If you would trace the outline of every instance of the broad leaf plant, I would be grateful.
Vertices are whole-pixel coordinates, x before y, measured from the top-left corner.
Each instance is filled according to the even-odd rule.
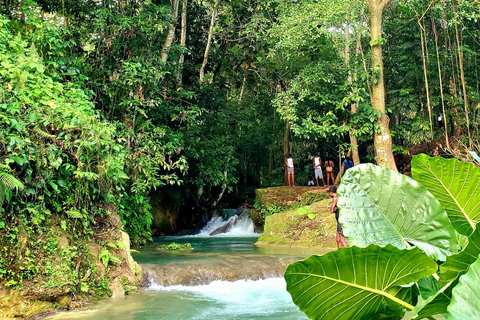
[[[475,319],[479,317],[480,275],[480,232],[476,226],[480,219],[480,169],[471,164],[452,159],[434,158],[424,155],[414,156],[412,163],[413,179],[392,170],[370,164],[357,165],[345,173],[338,190],[340,215],[339,220],[351,247],[338,250],[291,264],[287,269],[285,275],[288,291],[292,296],[294,302],[311,319],[431,319],[441,317],[449,319]]]

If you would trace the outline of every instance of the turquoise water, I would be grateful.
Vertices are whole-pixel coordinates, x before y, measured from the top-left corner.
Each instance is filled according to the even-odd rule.
[[[303,320],[307,319],[303,313],[298,310],[291,300],[290,296],[285,290],[285,284],[283,278],[272,278],[258,281],[248,281],[244,280],[233,282],[215,281],[207,285],[191,287],[183,286],[164,287],[154,286],[137,294],[115,299],[106,300],[96,304],[93,309],[86,311],[72,312],[57,315],[48,319],[78,319],[89,320],[93,319],[110,320],[124,319],[133,320],[220,320],[224,319],[241,320],[273,319],[278,320]]]
[[[256,253],[261,254],[261,249],[255,247],[254,245],[259,235],[247,237],[191,237],[187,236],[183,237],[164,237],[154,239],[154,244],[141,249],[139,254],[133,254],[134,259],[141,264],[149,263],[162,264],[187,261],[192,264],[195,261],[200,262],[206,258],[211,258],[231,254],[235,254]],[[174,252],[160,249],[159,245],[167,245],[173,242],[179,244],[191,243],[193,250],[189,251],[178,251]]]
[[[141,249],[139,254],[133,253],[134,260],[141,264],[151,263],[158,264],[180,263],[184,262],[193,263],[201,263],[206,259],[223,259],[227,256],[232,255],[267,255],[277,257],[293,256],[306,257],[312,254],[319,254],[327,252],[332,249],[323,250],[304,248],[305,249],[285,247],[257,247],[253,245],[257,240],[259,235],[235,237],[221,236],[223,237],[200,237],[194,236],[172,237],[163,237],[154,239],[154,245],[148,246]],[[190,251],[170,251],[162,249],[158,246],[171,244],[173,242],[179,244],[190,243],[194,249]]]
[[[115,299],[107,299],[94,303],[84,310],[60,313],[46,319],[79,319],[88,320],[93,319],[108,320],[113,319],[150,320],[251,320],[264,319],[287,320],[304,320],[308,318],[294,305],[285,287],[285,282],[283,278],[270,278],[261,280],[215,281],[203,285],[191,286],[178,285],[165,287],[152,283],[149,288],[143,288],[138,293]],[[140,249],[140,254],[134,254],[135,260],[141,264],[150,264],[171,265],[183,267],[221,263],[234,256],[262,259],[266,256],[277,257],[294,256],[305,257],[315,252],[309,251],[301,252],[297,249],[277,248],[260,248],[253,246],[259,235],[236,237],[223,236],[213,237],[203,237],[195,236],[158,238],[154,240],[154,245]],[[191,243],[194,250],[185,252],[171,252],[158,248],[163,244],[169,244],[173,242],[180,244]]]

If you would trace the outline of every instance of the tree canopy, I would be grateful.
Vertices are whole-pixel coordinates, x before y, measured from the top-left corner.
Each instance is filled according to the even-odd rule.
[[[438,141],[447,153],[478,149],[480,92],[478,59],[480,43],[480,4],[467,0],[383,0],[219,1],[104,0],[100,1],[3,0],[0,4],[0,101],[0,170],[15,177],[25,185],[24,191],[5,189],[6,198],[0,220],[5,224],[21,219],[40,228],[49,215],[84,216],[92,221],[110,204],[119,212],[125,228],[136,242],[143,242],[151,237],[152,195],[164,192],[181,213],[176,219],[177,229],[199,227],[214,207],[251,196],[253,188],[284,184],[284,157],[290,153],[294,154],[298,184],[306,183],[313,155],[320,151],[323,160],[338,160],[351,152],[355,162],[374,162],[395,169],[393,154],[407,154],[410,146]]]

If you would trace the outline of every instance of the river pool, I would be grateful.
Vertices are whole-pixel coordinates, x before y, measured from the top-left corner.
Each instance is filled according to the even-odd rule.
[[[232,281],[214,280],[195,285],[159,285],[152,278],[149,285],[138,292],[121,298],[107,299],[92,303],[86,309],[69,312],[63,312],[50,316],[44,319],[91,319],[108,320],[112,319],[145,320],[214,320],[218,319],[251,320],[260,319],[293,320],[308,319],[294,304],[285,288],[285,282],[281,274],[274,276],[257,276],[255,281],[247,278]],[[304,258],[314,253],[322,253],[310,250],[302,251],[286,248],[260,248],[253,245],[259,235],[252,232],[236,233],[232,232],[212,237],[204,234],[193,236],[156,238],[153,245],[140,249],[140,254],[134,254],[135,260],[145,267],[168,267],[172,270],[212,265],[212,267],[223,264],[234,269],[246,268],[242,262],[255,266],[256,261],[264,264],[288,257],[292,259]],[[160,249],[160,245],[173,242],[180,244],[190,242],[194,250],[190,252],[170,252]]]

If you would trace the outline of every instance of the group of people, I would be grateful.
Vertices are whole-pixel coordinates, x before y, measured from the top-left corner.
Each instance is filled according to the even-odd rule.
[[[319,153],[317,153],[313,159],[313,169],[317,187],[320,187],[319,182],[319,178],[325,186],[333,185],[335,181],[333,170],[335,165],[332,160],[328,160],[324,162],[324,167],[326,172],[326,176],[327,184],[325,181],[322,169],[322,160]],[[287,180],[288,186],[295,186],[294,167],[294,160],[292,154],[289,154],[288,158],[285,159],[285,165],[287,169]],[[309,176],[308,186],[312,186],[316,184],[313,180],[313,176]]]
[[[330,181],[334,185],[335,179],[333,174],[334,162],[330,159],[324,162],[325,171],[326,171],[327,184],[325,184],[322,168],[322,160],[318,152],[313,159],[313,166],[317,188],[320,187],[319,183],[319,179],[323,181],[323,186],[330,185]],[[337,186],[331,185],[328,192],[333,201],[330,208],[330,212],[335,214],[335,217],[337,221],[337,226],[336,241],[338,247],[347,247],[348,245],[346,239],[343,234],[343,230],[341,225],[338,221],[339,217],[339,211],[337,207],[337,203],[338,199],[337,194]],[[285,165],[287,169],[287,174],[288,186],[295,186],[294,169],[294,161],[293,156],[290,154],[285,160]],[[348,157],[344,160],[343,164],[346,170],[354,166],[353,161]],[[308,186],[314,185],[313,177],[309,176]]]

